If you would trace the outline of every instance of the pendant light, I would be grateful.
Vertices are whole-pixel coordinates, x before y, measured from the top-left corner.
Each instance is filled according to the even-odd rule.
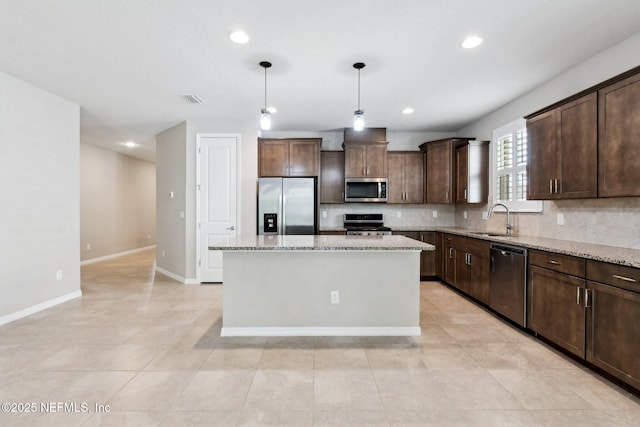
[[[353,67],[358,70],[358,96],[357,109],[354,113],[354,126],[353,124],[354,131],[362,131],[364,128],[364,110],[360,110],[360,70],[365,67],[365,64],[361,62],[353,63]]]
[[[258,64],[264,68],[265,73],[264,78],[264,93],[265,91],[264,100],[265,98],[264,104],[264,108],[261,109],[260,122],[260,126],[262,130],[269,130],[271,127],[271,118],[270,113],[267,109],[267,69],[273,65],[267,61],[262,61]]]

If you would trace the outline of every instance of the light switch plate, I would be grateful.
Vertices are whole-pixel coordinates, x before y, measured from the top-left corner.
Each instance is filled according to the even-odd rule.
[[[557,216],[557,225],[564,225],[565,221],[564,219],[564,215],[562,213],[558,213]]]
[[[464,219],[468,219],[468,212],[465,210],[463,213],[463,215]]]
[[[401,218],[402,216],[402,215],[401,211],[397,211],[396,214],[397,218]]]
[[[438,218],[438,212],[439,211],[436,210],[432,211],[433,218]]]

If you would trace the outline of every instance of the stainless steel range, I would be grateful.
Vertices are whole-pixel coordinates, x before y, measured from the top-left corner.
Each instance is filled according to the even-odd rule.
[[[384,214],[344,214],[343,219],[343,224],[347,232],[346,235],[391,235],[392,233],[391,229],[384,226]]]

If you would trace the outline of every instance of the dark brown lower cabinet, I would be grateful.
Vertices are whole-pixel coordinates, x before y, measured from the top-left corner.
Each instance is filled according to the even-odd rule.
[[[444,239],[445,252],[444,253],[444,281],[476,299],[488,305],[490,280],[490,243],[483,240],[445,234]]]
[[[445,234],[443,238],[443,244],[444,248],[443,257],[443,278],[445,282],[451,285],[455,285],[456,271],[456,250],[453,243],[453,236],[449,234]]]
[[[585,351],[585,311],[582,301],[586,284],[585,279],[535,266],[529,266],[529,293],[528,297],[529,311],[529,328],[579,357],[584,357]]]
[[[442,263],[441,259],[442,247],[442,233],[436,232],[420,232],[420,240],[425,243],[431,244],[436,247],[434,251],[422,251],[421,255],[420,272],[421,276],[430,277],[442,277]]]
[[[590,260],[587,264],[587,278],[599,281],[588,280],[587,320],[586,329],[587,337],[586,360],[640,391],[640,270]]]

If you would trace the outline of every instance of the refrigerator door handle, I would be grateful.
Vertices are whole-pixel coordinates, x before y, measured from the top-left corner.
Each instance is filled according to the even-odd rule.
[[[283,228],[286,227],[287,222],[286,221],[286,209],[287,211],[286,202],[286,196],[283,191],[283,193],[281,196],[282,204],[281,202],[282,209],[282,213],[281,217],[282,217],[280,230],[279,234],[285,235],[288,232]]]

